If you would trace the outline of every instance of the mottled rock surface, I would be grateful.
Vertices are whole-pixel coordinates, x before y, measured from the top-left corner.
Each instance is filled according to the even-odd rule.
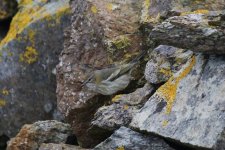
[[[115,64],[123,64],[129,61],[140,53],[142,48],[142,37],[139,31],[141,11],[142,2],[130,0],[125,1],[115,0],[117,1],[104,0],[100,1],[96,0],[77,0],[72,2],[73,15],[71,28],[66,31],[67,38],[64,49],[60,58],[60,62],[57,68],[57,85],[58,107],[65,116],[68,122],[71,124],[78,139],[80,146],[85,147],[93,147],[99,143],[109,135],[101,135],[101,132],[97,132],[94,136],[89,133],[90,125],[95,113],[99,107],[103,106],[106,101],[110,100],[110,97],[103,96],[98,93],[87,88],[86,84],[82,84],[93,74],[94,70],[99,70],[105,68],[110,68],[110,66],[115,66]],[[102,75],[97,77],[101,81]],[[98,83],[97,79],[94,83]]]
[[[224,92],[225,88],[224,84],[225,80],[225,62],[224,56],[205,56],[200,54],[191,58],[183,68],[169,79],[165,84],[161,86],[134,118],[132,121],[131,126],[137,129],[162,136],[169,139],[175,140],[180,143],[190,145],[188,146],[193,146],[198,149],[200,148],[205,148],[217,150],[221,150],[225,149],[224,141],[225,121],[225,102],[224,98],[225,94]]]
[[[17,9],[17,4],[16,0],[0,0],[0,20],[9,19],[7,18],[11,17],[16,13]]]
[[[111,136],[103,142],[98,145],[93,149],[96,150],[122,150],[126,149],[131,150],[172,150],[174,149],[170,147],[161,139],[156,137],[144,135],[140,133],[131,130],[131,129],[123,127],[122,127],[118,130]]]
[[[159,25],[155,27],[150,34],[150,39],[160,43],[174,46],[187,49],[192,49],[193,51],[200,52],[215,54],[216,53],[218,54],[225,53],[225,42],[224,44],[225,37],[225,33],[224,29],[225,25],[225,19],[224,21],[225,11],[207,11],[200,14],[190,14],[182,16],[178,16],[172,17],[166,20]]]
[[[41,145],[39,149],[40,150],[87,150],[89,149],[84,149],[78,146],[71,145],[65,144],[59,144],[47,143],[49,144],[44,143],[42,144]]]
[[[145,79],[150,83],[155,84],[159,84],[165,82],[175,73],[180,70],[183,64],[184,64],[192,57],[193,53],[192,51],[182,49],[170,46],[164,45],[160,45],[152,51],[150,55],[150,59],[147,64],[145,70]]]
[[[136,113],[144,104],[146,102],[153,92],[155,88],[152,86],[148,84],[147,84],[142,88],[137,89],[135,92],[129,94],[125,94],[117,95],[112,99],[112,104],[108,106],[104,106],[98,109],[96,113],[92,122],[92,128],[96,127],[102,129],[110,131],[114,131],[122,126],[128,126],[130,123],[133,117]]]
[[[69,135],[70,136],[72,133],[72,129],[71,129],[69,124],[66,124],[52,120],[48,121],[40,121],[33,124],[30,124],[24,125],[20,131],[15,138],[12,138],[9,142],[7,148],[7,150],[37,150],[43,142],[44,143],[65,143]]]
[[[55,67],[58,62],[58,56],[63,48],[63,40],[64,42],[63,30],[69,25],[70,11],[68,0],[58,0],[44,1],[38,0],[32,1],[24,0],[20,2],[20,9],[11,22],[10,29],[6,37],[0,42],[0,112],[0,135],[4,134],[10,137],[15,136],[23,125],[27,123],[31,123],[38,120],[46,120],[54,118],[57,118],[56,103],[56,98],[55,89],[56,91]]]

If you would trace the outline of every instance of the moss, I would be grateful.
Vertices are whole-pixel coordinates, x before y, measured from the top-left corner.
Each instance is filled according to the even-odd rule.
[[[195,56],[193,56],[191,60],[191,61],[188,62],[188,66],[177,76],[173,76],[163,85],[158,89],[156,93],[165,99],[167,103],[166,114],[170,114],[170,113],[172,109],[173,104],[176,97],[177,89],[180,82],[185,76],[187,76],[195,64],[196,60]]]
[[[36,49],[32,47],[27,47],[25,52],[22,54],[20,54],[20,61],[23,62],[30,64],[35,63],[38,59],[38,53]]]
[[[4,99],[0,99],[0,107],[4,107],[6,105],[6,101]]]

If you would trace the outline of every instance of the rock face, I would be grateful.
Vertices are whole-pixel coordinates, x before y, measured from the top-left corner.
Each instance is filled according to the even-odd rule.
[[[118,0],[114,1],[104,0],[100,1],[96,0],[78,0],[72,1],[73,15],[71,28],[66,32],[67,36],[64,49],[60,58],[60,62],[57,68],[57,85],[58,107],[65,116],[68,122],[71,124],[78,139],[80,146],[85,147],[92,147],[96,145],[106,138],[106,135],[100,135],[100,131],[94,135],[89,134],[90,125],[95,113],[99,107],[103,106],[105,102],[112,98],[108,96],[103,96],[92,90],[88,89],[87,84],[82,84],[93,74],[94,70],[107,69],[111,66],[115,66],[116,62],[122,64],[129,61],[140,53],[142,45],[142,37],[139,32],[141,11],[141,2],[132,0],[122,1]],[[101,80],[102,76],[97,77]],[[97,79],[94,83],[98,83]]]
[[[44,143],[40,146],[39,150],[87,150],[89,149],[84,149],[77,146],[70,145],[64,144],[56,144],[50,143],[48,144]]]
[[[54,69],[58,61],[58,56],[63,48],[63,40],[64,42],[63,30],[69,25],[70,11],[68,0],[60,0],[62,1],[54,0],[49,1],[37,0],[33,1],[25,0],[27,1],[21,0],[19,4],[20,5],[20,9],[11,22],[10,29],[6,37],[0,42],[0,112],[0,135],[4,134],[10,137],[15,136],[19,129],[26,123],[30,123],[39,120],[43,120],[57,118],[55,88],[56,90]]]
[[[144,104],[148,99],[154,91],[154,87],[148,84],[147,84],[142,88],[138,89],[134,92],[130,94],[119,95],[115,96],[112,100],[113,104],[99,108],[95,115],[93,120],[92,123],[92,128],[96,127],[102,129],[110,131],[114,131],[122,126],[128,126],[130,123],[133,117],[136,113]]]
[[[155,137],[143,135],[128,128],[122,127],[120,129],[116,131],[113,135],[95,147],[94,150],[117,150],[133,149],[134,150],[174,150],[166,144],[162,139]]]
[[[172,17],[166,20],[159,25],[154,28],[150,35],[150,39],[154,40],[163,44],[167,44],[183,48],[190,49],[197,52],[211,53],[213,54],[217,53],[218,54],[225,53],[225,46],[224,42],[225,38],[225,34],[224,30],[225,24],[225,12],[221,11],[215,12],[216,11],[209,12],[211,11],[201,12],[206,14],[190,14],[182,16],[178,16]]]
[[[225,149],[224,140],[225,123],[224,100],[225,93],[223,92],[225,89],[224,84],[225,80],[224,76],[225,70],[225,62],[224,56],[205,56],[201,54],[192,57],[182,69],[171,77],[165,84],[161,86],[134,118],[132,121],[131,126],[139,130],[160,135],[169,139],[175,140],[178,142],[199,148],[205,148],[217,150]]]
[[[150,59],[147,64],[145,70],[145,79],[150,83],[154,84],[158,84],[166,82],[172,75],[174,73],[180,70],[183,64],[184,64],[192,57],[193,53],[192,51],[185,50],[170,46],[165,45],[161,45],[159,46],[153,50],[150,56]]]
[[[72,133],[72,131],[69,124],[65,124],[55,121],[41,121],[30,125],[24,125],[16,137],[11,139],[8,144],[7,150],[37,150],[43,142],[44,143],[65,143],[69,135],[70,136]]]
[[[17,4],[16,0],[0,0],[0,20],[8,19],[8,18],[13,16],[17,10]]]

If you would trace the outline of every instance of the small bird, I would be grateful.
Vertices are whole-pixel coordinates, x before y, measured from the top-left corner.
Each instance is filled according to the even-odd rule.
[[[91,76],[82,84],[82,86],[86,85],[87,88],[92,91],[99,93],[103,95],[111,95],[116,93],[126,88],[129,84],[132,78],[131,75],[132,68],[133,68],[146,53],[146,51],[143,52],[130,62],[127,64],[118,65],[113,67],[106,68],[99,70],[95,70]]]

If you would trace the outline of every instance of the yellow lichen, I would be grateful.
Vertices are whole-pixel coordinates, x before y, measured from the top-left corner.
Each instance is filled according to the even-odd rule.
[[[123,95],[124,94],[119,94],[121,95],[117,95],[112,98],[112,101],[113,103],[118,102]]]
[[[162,68],[158,71],[161,73],[167,76],[171,76],[172,75],[172,71],[169,69]]]
[[[182,16],[190,14],[208,14],[209,12],[209,10],[203,9],[198,9],[200,10],[196,10],[192,12],[182,12],[181,15]]]
[[[117,150],[125,150],[125,147],[123,146],[121,146],[116,149]]]
[[[123,108],[124,110],[128,110],[129,108],[129,106],[128,105],[124,105]]]
[[[166,120],[164,122],[163,120],[162,126],[165,127],[167,126],[169,122]]]
[[[32,47],[27,47],[25,52],[22,54],[20,54],[20,61],[23,62],[30,64],[31,64],[37,61],[38,57],[38,53],[37,50]]]
[[[3,95],[8,96],[9,95],[9,91],[7,89],[3,89],[2,92]]]
[[[0,99],[0,107],[2,107],[6,105],[6,101],[2,99]]]
[[[98,14],[98,10],[96,6],[94,4],[91,8],[92,13],[96,14],[97,12]]]
[[[179,83],[185,76],[187,76],[195,64],[196,60],[195,56],[193,56],[191,60],[191,61],[188,62],[188,66],[183,70],[182,71],[182,72],[177,75],[179,76],[173,76],[163,85],[158,89],[156,93],[162,97],[163,97],[165,101],[166,100],[167,103],[166,114],[169,114],[171,112],[172,108],[172,106],[176,97],[176,94]]]

